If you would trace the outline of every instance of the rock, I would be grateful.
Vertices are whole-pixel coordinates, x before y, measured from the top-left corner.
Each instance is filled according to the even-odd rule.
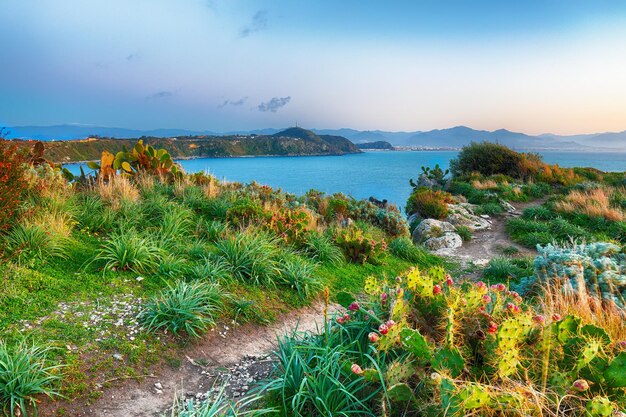
[[[462,238],[457,233],[449,232],[440,237],[433,237],[428,239],[424,241],[424,246],[433,251],[437,251],[443,249],[452,249],[457,248],[462,246]]]
[[[118,360],[119,361],[123,360],[123,356],[121,354],[117,353],[116,353],[112,355],[114,359]]]
[[[506,201],[504,200],[500,200],[500,205],[504,208],[506,212],[511,213],[517,213],[517,209],[512,205]]]
[[[163,387],[161,383],[159,382],[158,382],[154,384],[154,387],[158,390],[163,390]]]
[[[413,242],[417,244],[422,243],[431,238],[436,238],[441,237],[447,233],[452,233],[456,230],[454,226],[450,223],[433,219],[425,219],[419,223],[413,232],[412,236]]]
[[[473,211],[473,205],[466,203],[461,203],[457,204],[449,204],[448,207],[450,213],[446,219],[446,221],[456,226],[464,226],[469,228],[473,232],[484,230],[491,228],[491,223],[484,217],[475,215]]]
[[[407,223],[408,225],[417,224],[423,220],[417,213],[412,213],[407,219]]]

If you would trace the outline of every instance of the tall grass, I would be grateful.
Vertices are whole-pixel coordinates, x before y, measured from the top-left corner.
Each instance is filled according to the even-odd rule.
[[[0,402],[3,406],[5,412],[11,417],[28,416],[28,409],[32,408],[36,416],[37,397],[43,395],[50,397],[59,395],[55,388],[60,379],[59,370],[61,365],[50,365],[48,359],[50,348],[38,346],[21,341],[11,348],[0,340]]]
[[[236,402],[228,398],[225,391],[226,385],[222,385],[214,396],[208,400],[200,404],[192,399],[184,401],[179,404],[177,400],[172,407],[171,417],[233,417],[260,416],[266,414],[273,413],[275,410],[271,408],[254,408],[254,405],[263,399],[263,395],[249,395],[242,398]]]
[[[324,234],[316,232],[311,232],[307,237],[305,245],[305,250],[312,258],[318,262],[333,265],[337,265],[344,261],[344,256],[342,251],[334,242],[332,238]]]
[[[401,237],[393,240],[389,245],[389,250],[394,256],[412,263],[418,266],[431,266],[441,262],[441,258],[431,254],[428,250],[421,246],[415,245],[408,237]]]
[[[149,331],[166,330],[178,335],[182,332],[193,338],[197,338],[215,324],[216,315],[224,308],[223,300],[225,293],[217,283],[209,283],[197,281],[192,283],[188,283],[184,281],[179,281],[173,285],[168,284],[168,288],[152,299],[140,314],[140,319]]]
[[[226,267],[235,279],[259,285],[263,284],[271,287],[275,285],[275,279],[278,272],[278,265],[276,258],[278,254],[277,243],[276,239],[270,237],[260,232],[249,229],[241,232],[237,235],[226,237],[215,243],[215,253],[224,263]]]
[[[66,258],[69,242],[68,238],[62,235],[58,235],[38,224],[26,223],[24,224],[18,224],[8,232],[5,239],[7,252],[20,263],[29,262],[35,259],[40,261],[44,261],[53,257]]]
[[[130,179],[124,176],[112,176],[108,181],[100,180],[96,185],[96,190],[104,201],[108,202],[115,211],[121,206],[123,202],[138,202],[140,198],[139,190],[133,184]]]
[[[316,265],[298,256],[294,256],[289,259],[283,259],[277,281],[295,290],[301,299],[306,300],[319,293],[324,287],[323,283],[319,276],[315,276]]]
[[[157,246],[151,238],[142,237],[135,230],[129,230],[115,233],[106,240],[96,255],[93,261],[105,261],[104,270],[132,270],[138,272],[142,272],[154,270],[163,254],[161,248]]]
[[[597,188],[589,190],[573,190],[561,201],[556,203],[556,210],[569,213],[582,213],[592,217],[602,217],[611,221],[623,221],[626,217],[626,213],[619,207],[613,207],[612,204],[614,202],[613,195],[616,191],[606,188]]]

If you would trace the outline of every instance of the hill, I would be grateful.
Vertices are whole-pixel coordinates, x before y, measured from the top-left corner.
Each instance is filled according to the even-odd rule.
[[[297,128],[292,128],[272,135],[182,136],[165,138],[148,136],[141,136],[144,142],[158,148],[165,148],[176,159],[212,157],[262,156],[276,155],[281,156],[325,155],[340,155],[361,152],[357,146],[345,138],[337,136],[318,135],[308,130]],[[55,162],[64,163],[99,159],[103,149],[114,153],[133,146],[138,139],[92,138],[87,139],[45,142],[46,157]],[[30,143],[24,140],[24,144]]]
[[[392,144],[386,141],[374,141],[376,142],[372,142],[358,143],[357,146],[361,149],[382,150],[394,150],[394,148]]]

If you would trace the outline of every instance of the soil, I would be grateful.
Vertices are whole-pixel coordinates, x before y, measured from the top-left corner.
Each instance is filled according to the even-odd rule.
[[[236,400],[252,389],[255,383],[267,377],[273,368],[271,353],[276,345],[277,337],[297,331],[307,331],[316,332],[323,324],[323,303],[319,302],[310,307],[283,315],[273,324],[266,326],[248,324],[234,328],[223,323],[208,335],[186,348],[180,366],[175,369],[167,365],[162,365],[140,379],[127,379],[115,381],[113,387],[106,389],[97,400],[72,402],[64,400],[43,403],[39,408],[39,415],[45,416],[61,415],[71,417],[145,417],[170,416],[172,404],[176,401],[185,401],[190,400],[201,401],[214,396],[222,385],[226,384],[226,395]],[[340,307],[332,304],[329,308],[328,315],[337,311]]]

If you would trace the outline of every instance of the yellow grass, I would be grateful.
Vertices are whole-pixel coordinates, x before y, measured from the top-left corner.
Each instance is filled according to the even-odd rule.
[[[97,191],[103,200],[109,203],[113,209],[118,209],[124,201],[131,202],[138,202],[140,195],[139,190],[131,182],[127,177],[121,176],[112,176],[109,181],[99,180],[96,186]]]
[[[575,190],[569,193],[564,200],[557,203],[556,206],[557,211],[572,213],[582,213],[592,217],[602,217],[611,221],[622,221],[625,217],[624,211],[618,208],[612,207],[610,203],[613,190],[601,188],[584,191]]]
[[[472,185],[475,189],[482,190],[486,190],[497,189],[498,185],[496,181],[492,180],[474,180],[473,182],[472,180]]]

